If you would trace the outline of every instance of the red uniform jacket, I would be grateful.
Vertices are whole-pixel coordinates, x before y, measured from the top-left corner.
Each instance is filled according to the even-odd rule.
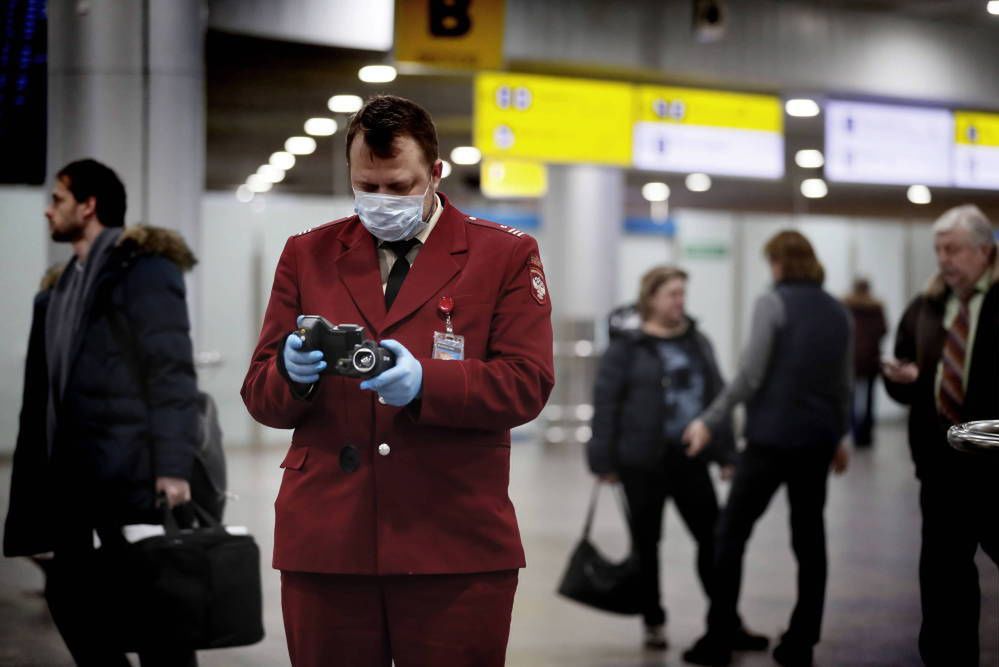
[[[281,570],[354,574],[427,574],[481,572],[524,567],[525,561],[514,510],[508,495],[510,429],[538,416],[554,384],[550,301],[534,239],[517,230],[464,215],[440,195],[445,210],[418,255],[389,312],[385,310],[375,241],[356,216],[333,222],[289,239],[281,255],[259,340],[241,392],[250,414],[263,425],[294,430],[277,499],[274,567]],[[324,375],[308,400],[296,398],[276,362],[299,314],[320,314],[334,323],[361,323],[373,339],[394,338],[407,347],[423,366],[422,396],[404,409],[378,404],[375,392],[359,390],[359,380]],[[430,359],[434,332],[446,330],[437,304],[443,295],[454,298],[453,332],[465,337],[464,361]]]

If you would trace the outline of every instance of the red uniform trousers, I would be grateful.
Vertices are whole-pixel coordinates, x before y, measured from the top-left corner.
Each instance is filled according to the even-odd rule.
[[[290,656],[293,667],[390,667],[394,661],[395,667],[500,667],[504,665],[514,597],[518,580],[518,570],[465,574],[375,576],[307,573],[282,571],[282,604]]]

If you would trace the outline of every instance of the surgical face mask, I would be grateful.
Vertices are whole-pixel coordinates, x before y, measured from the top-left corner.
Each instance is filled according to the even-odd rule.
[[[413,238],[427,227],[428,223],[422,220],[424,201],[430,184],[422,195],[395,195],[361,192],[354,190],[355,202],[354,210],[359,216],[362,223],[371,234],[382,241],[395,241]]]

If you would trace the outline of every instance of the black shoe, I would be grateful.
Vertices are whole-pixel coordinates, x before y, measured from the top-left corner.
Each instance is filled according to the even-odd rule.
[[[752,633],[744,628],[739,628],[732,638],[731,647],[733,651],[752,651],[759,652],[766,651],[769,646],[769,638],[766,636]]]
[[[706,634],[697,641],[693,647],[683,653],[683,659],[689,663],[711,667],[723,667],[731,664],[732,651],[730,646],[720,643],[713,637]]]
[[[665,625],[661,624],[660,625],[650,626],[646,625],[644,629],[644,635],[643,644],[646,649],[655,650],[664,650],[668,649],[668,642],[665,633]]]
[[[783,667],[812,667],[813,651],[812,647],[782,641],[773,651],[773,656],[776,662]]]

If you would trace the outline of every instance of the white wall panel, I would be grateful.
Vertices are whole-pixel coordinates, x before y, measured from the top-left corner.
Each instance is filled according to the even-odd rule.
[[[4,283],[0,293],[0,339],[7,343],[0,349],[0,375],[5,379],[0,385],[0,452],[13,452],[18,430],[18,418],[21,407],[24,371],[32,313],[33,300],[47,265],[48,227],[43,214],[46,204],[47,192],[41,188],[27,187],[0,187],[0,264],[3,268]]]

